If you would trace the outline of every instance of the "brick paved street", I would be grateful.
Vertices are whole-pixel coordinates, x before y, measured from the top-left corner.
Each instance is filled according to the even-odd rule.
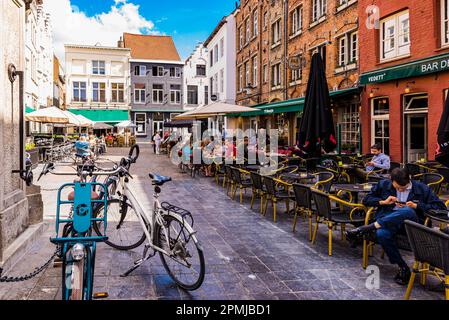
[[[371,258],[370,263],[379,266],[381,271],[380,290],[368,290],[365,285],[368,276],[361,266],[361,248],[351,249],[348,244],[340,240],[339,232],[335,232],[333,257],[327,257],[327,228],[321,228],[315,246],[307,241],[307,224],[300,219],[296,234],[291,233],[292,217],[281,213],[283,209],[279,210],[279,223],[273,224],[270,208],[266,217],[260,216],[257,204],[253,212],[249,207],[250,191],[245,197],[244,205],[231,201],[214,181],[203,178],[192,179],[187,175],[179,173],[177,167],[172,165],[166,156],[154,156],[147,145],[143,145],[140,159],[132,171],[135,176],[133,181],[143,199],[151,195],[151,185],[147,175],[150,171],[172,176],[174,181],[164,187],[163,199],[192,211],[195,221],[195,228],[204,248],[207,272],[203,286],[195,292],[185,292],[177,288],[166,273],[158,257],[153,258],[127,278],[120,277],[142,253],[142,248],[127,252],[120,252],[101,244],[97,256],[95,291],[108,291],[110,299],[224,299],[402,299],[406,288],[396,285],[392,280],[397,268],[389,265],[387,260],[380,259],[380,249],[375,249],[375,258]],[[60,269],[51,267],[37,278],[20,284],[0,284],[0,299],[60,299]],[[48,240],[54,229],[55,191],[43,191],[48,230],[35,245],[31,253],[8,274],[13,275],[29,272],[48,258],[55,248]],[[425,290],[417,283],[411,297],[422,299],[442,299],[444,294]],[[43,188],[50,190],[71,179],[49,176],[40,181]],[[109,158],[117,160],[126,153],[125,149],[110,150]],[[434,285],[435,281],[431,279],[430,283]]]

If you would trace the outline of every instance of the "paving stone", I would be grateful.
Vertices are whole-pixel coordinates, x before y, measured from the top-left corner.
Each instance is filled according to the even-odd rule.
[[[223,189],[210,179],[198,178],[192,179],[189,175],[183,174],[164,156],[155,156],[147,145],[141,147],[141,157],[132,168],[133,183],[138,191],[138,198],[145,203],[149,203],[153,188],[147,175],[150,171],[172,176],[174,181],[164,186],[161,200],[186,208],[192,212],[195,222],[194,226],[203,247],[206,263],[206,276],[202,287],[195,291],[189,292],[179,289],[167,273],[159,257],[152,258],[126,278],[119,277],[132,266],[134,261],[141,258],[143,247],[126,252],[118,251],[103,244],[97,246],[95,292],[108,291],[109,299],[150,300],[154,299],[167,300],[318,300],[327,299],[380,300],[403,299],[405,287],[396,285],[392,280],[397,270],[389,264],[388,259],[379,259],[380,251],[378,245],[368,264],[378,266],[380,270],[380,289],[370,290],[366,288],[367,273],[361,268],[362,248],[351,249],[348,244],[341,240],[339,231],[334,232],[334,255],[329,258],[327,250],[327,229],[321,226],[315,245],[308,241],[308,223],[300,219],[295,234],[291,231],[293,216],[285,214],[283,205],[279,208],[277,224],[273,223],[271,205],[265,217],[259,213],[259,202],[252,211],[249,204],[251,190],[245,196],[243,205],[231,200]],[[53,233],[56,191],[49,190],[69,181],[65,177],[47,176],[40,182],[44,187],[43,196],[45,216],[48,226],[47,230],[35,244],[29,254],[14,267],[14,276],[30,272],[52,254],[54,247],[48,240]],[[0,299],[61,299],[60,285],[61,269],[50,267],[35,279],[22,283],[0,284]],[[412,299],[444,299],[444,294],[424,289],[417,283],[412,294]],[[108,158],[117,161],[129,150],[109,148]],[[410,253],[404,253],[404,257],[410,264],[413,258]],[[132,228],[141,233],[139,224],[134,224]]]

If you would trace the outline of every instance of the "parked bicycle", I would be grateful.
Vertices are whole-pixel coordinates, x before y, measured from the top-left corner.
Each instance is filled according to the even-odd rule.
[[[49,240],[60,248],[58,256],[62,259],[62,300],[91,300],[93,296],[93,290],[96,249],[97,243],[106,241],[108,193],[108,187],[104,184],[86,181],[89,176],[104,176],[115,175],[123,172],[123,168],[118,167],[113,171],[94,171],[92,167],[85,167],[75,172],[56,172],[54,165],[50,163],[45,166],[39,179],[44,175],[50,173],[56,175],[77,176],[81,179],[74,183],[66,183],[58,189],[56,220],[56,236]],[[101,221],[104,226],[102,236],[94,235],[92,226]],[[102,217],[94,216],[93,211],[99,203],[104,211]],[[67,219],[61,216],[63,206],[72,206]],[[68,195],[68,200],[63,200],[62,195],[65,190],[74,188]],[[101,188],[101,194],[93,193],[94,188]]]
[[[127,175],[121,174],[118,189],[119,200],[115,199],[109,200],[107,206],[113,206],[117,208],[112,215],[108,209],[107,231],[109,236],[107,243],[116,249],[127,250],[138,247],[146,240],[142,258],[134,262],[134,265],[122,276],[127,276],[139,267],[146,261],[153,257],[158,253],[169,276],[182,288],[188,290],[196,290],[201,286],[205,275],[205,261],[202,247],[193,228],[194,221],[191,213],[184,209],[159,200],[162,189],[161,187],[173,179],[152,173],[149,176],[154,187],[153,202],[153,208],[146,207],[139,201],[135,191],[129,182],[132,177],[129,173],[130,166],[138,160],[140,150],[136,144],[131,150],[127,158],[121,160],[119,167]],[[103,236],[104,220],[98,219],[94,226],[94,230],[99,236]],[[97,218],[101,218],[101,214],[105,212],[100,205],[96,211],[98,214]],[[140,225],[141,232],[136,231],[135,225]]]

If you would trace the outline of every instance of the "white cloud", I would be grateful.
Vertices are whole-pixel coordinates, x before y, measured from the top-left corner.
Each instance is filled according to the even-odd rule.
[[[79,44],[94,45],[98,43],[105,46],[115,46],[120,37],[124,32],[148,34],[158,34],[152,21],[148,20],[140,14],[138,5],[128,2],[128,0],[115,0],[115,4],[110,8],[108,12],[99,13],[94,16],[89,16],[77,7],[72,5],[70,0],[45,0],[44,3],[47,11],[51,16],[55,50],[55,53],[63,62],[64,58],[64,44]]]

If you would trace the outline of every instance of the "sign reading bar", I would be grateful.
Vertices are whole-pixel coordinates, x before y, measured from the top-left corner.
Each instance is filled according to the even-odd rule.
[[[360,82],[362,85],[367,84],[379,83],[389,81],[419,76],[447,71],[449,71],[449,54],[441,55],[404,64],[382,69],[375,71],[362,74],[360,78]]]

